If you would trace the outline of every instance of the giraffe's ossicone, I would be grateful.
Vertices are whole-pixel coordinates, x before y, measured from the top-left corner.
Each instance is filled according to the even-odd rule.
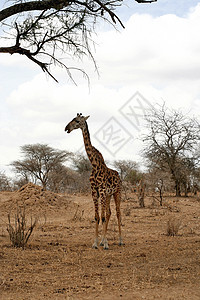
[[[92,165],[92,170],[90,178],[92,197],[94,202],[95,212],[95,238],[93,248],[98,248],[98,229],[100,220],[99,211],[99,198],[101,205],[101,218],[103,226],[103,232],[102,239],[100,245],[104,246],[104,249],[108,249],[108,242],[106,237],[109,220],[111,215],[110,202],[111,196],[113,196],[115,201],[119,232],[119,245],[122,245],[121,228],[121,215],[120,211],[121,193],[121,181],[118,172],[107,167],[104,160],[102,155],[96,148],[92,146],[88,126],[86,121],[90,116],[85,117],[81,114],[77,114],[77,116],[65,127],[65,131],[69,133],[75,129],[81,129],[82,131],[86,152],[90,161]]]

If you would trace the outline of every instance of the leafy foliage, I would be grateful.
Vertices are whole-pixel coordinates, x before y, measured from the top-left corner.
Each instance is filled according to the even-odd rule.
[[[115,169],[119,172],[120,178],[124,181],[126,181],[134,185],[140,180],[142,175],[139,170],[138,165],[136,162],[129,160],[116,160],[118,161],[114,161],[114,165]]]
[[[66,151],[57,150],[47,145],[43,144],[34,144],[32,145],[25,145],[21,147],[21,151],[24,156],[24,160],[18,160],[11,163],[11,165],[14,169],[15,172],[20,174],[24,178],[28,181],[29,177],[35,184],[38,180],[46,190],[49,178],[51,172],[55,170],[70,157],[70,153]]]
[[[72,160],[73,162],[73,168],[80,174],[82,174],[86,172],[91,172],[92,168],[92,166],[89,160],[86,156],[81,154],[78,154],[74,156]]]

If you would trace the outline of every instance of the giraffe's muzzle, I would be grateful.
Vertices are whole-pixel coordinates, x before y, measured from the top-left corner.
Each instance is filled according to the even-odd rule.
[[[72,132],[71,131],[69,126],[68,125],[65,127],[65,131],[68,133]]]

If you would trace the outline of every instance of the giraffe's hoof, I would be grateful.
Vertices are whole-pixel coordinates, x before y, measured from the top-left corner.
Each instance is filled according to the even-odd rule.
[[[95,244],[93,244],[92,247],[94,249],[98,249],[98,246]]]
[[[100,246],[104,246],[104,242],[102,240],[100,243]]]
[[[120,236],[118,245],[121,246],[125,245],[123,242],[122,238]]]
[[[120,246],[124,246],[126,244],[122,242],[119,242],[118,245]]]
[[[104,246],[104,250],[108,250],[109,248],[107,241],[105,241]]]

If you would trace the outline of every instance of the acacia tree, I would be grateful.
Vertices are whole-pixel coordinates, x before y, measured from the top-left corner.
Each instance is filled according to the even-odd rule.
[[[115,13],[116,8],[123,4],[123,0],[113,0],[109,1],[105,0],[85,0],[81,1],[55,0],[12,0],[8,1],[4,1],[4,8],[0,10],[0,24],[2,28],[2,33],[1,44],[4,37],[5,43],[0,45],[0,53],[20,54],[25,56],[30,60],[35,63],[45,72],[57,81],[50,71],[50,66],[54,64],[65,68],[71,78],[71,67],[65,64],[60,58],[62,53],[74,56],[81,58],[85,55],[90,57],[95,62],[89,45],[91,34],[94,30],[95,25],[98,19],[103,19],[115,24],[118,22],[122,27],[124,27],[120,19]],[[156,2],[157,0],[148,1],[138,0],[134,0],[140,3],[147,3]]]
[[[71,191],[75,191],[77,190],[77,186],[79,183],[79,174],[75,171],[61,164],[59,164],[49,173],[48,180],[47,188],[52,191],[58,193],[62,193]]]
[[[140,171],[137,163],[131,160],[115,160],[113,164],[114,167],[118,172],[122,181],[122,188],[124,193],[124,197],[127,201],[128,197],[128,191],[136,191],[136,187],[138,183],[142,177],[142,175]]]
[[[158,165],[154,165],[150,167],[148,171],[145,175],[145,181],[149,192],[151,192],[151,195],[153,199],[158,201],[161,207],[163,205],[164,193],[173,191],[174,187],[174,183],[172,179],[171,178],[171,174],[168,170],[168,167],[164,168],[162,168]],[[158,198],[157,196],[158,193]]]
[[[161,106],[163,107],[153,108],[150,113],[146,118],[147,122],[148,132],[143,138],[145,145],[143,153],[148,160],[151,167],[157,167],[170,172],[175,185],[176,196],[181,196],[181,184],[186,184],[188,173],[191,169],[195,155],[195,150],[200,138],[199,128],[200,126],[195,118],[191,118],[185,115],[181,111],[171,110],[167,109],[165,105]]]
[[[138,183],[142,177],[142,175],[140,171],[139,170],[138,164],[134,161],[130,160],[115,160],[113,164],[114,167],[118,172],[122,181],[124,181],[128,182],[132,185],[136,185],[137,181]]]
[[[11,184],[10,180],[5,174],[3,171],[0,171],[0,191],[12,190],[11,189]]]
[[[74,169],[80,174],[87,173],[91,173],[92,170],[92,166],[89,160],[85,155],[81,154],[75,154],[77,155],[73,156],[72,161],[73,165],[73,169]]]
[[[66,161],[70,157],[70,153],[66,151],[57,150],[47,145],[43,144],[34,144],[30,145],[25,145],[21,147],[21,151],[25,158],[22,160],[13,161],[10,165],[14,168],[15,173],[20,174],[23,178],[28,179],[32,178],[35,183],[39,181],[42,185],[44,189],[46,189],[48,182],[50,174]]]
[[[89,180],[92,169],[92,166],[89,160],[85,155],[77,153],[72,159],[72,166],[74,170],[78,173],[79,177],[77,177],[77,181],[79,182],[79,190],[83,192],[88,192],[90,189],[90,184]]]

